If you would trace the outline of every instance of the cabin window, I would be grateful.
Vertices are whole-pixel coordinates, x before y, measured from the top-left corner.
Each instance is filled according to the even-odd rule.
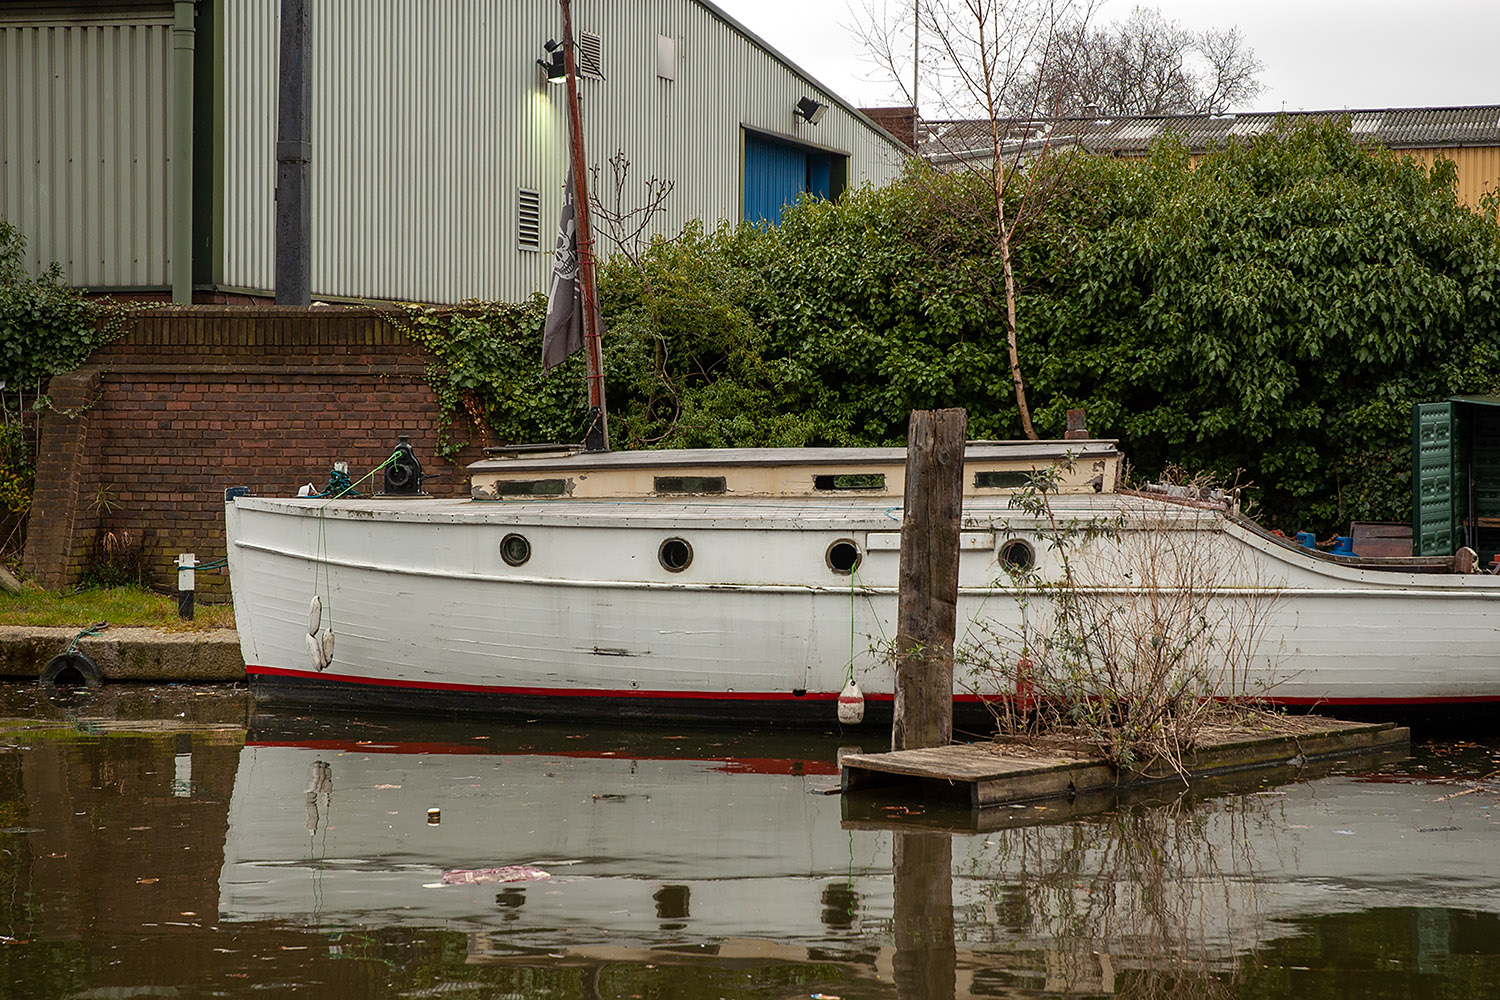
[[[513,533],[505,535],[500,544],[500,553],[504,561],[511,566],[519,566],[524,564],[529,560],[531,553],[531,547],[529,542],[523,535]]]
[[[663,568],[671,572],[682,572],[692,563],[693,553],[690,543],[679,537],[667,538],[661,543],[658,553],[659,561]]]
[[[495,493],[500,496],[562,496],[566,490],[566,482],[562,479],[499,481],[495,483]]]
[[[882,490],[885,486],[885,474],[832,474],[814,476],[814,489],[821,491],[864,490]]]
[[[975,473],[973,484],[975,488],[1019,488],[1028,485],[1032,477],[1032,473],[1028,471],[983,471]]]
[[[1035,562],[1034,550],[1030,543],[1020,539],[1009,539],[1002,544],[999,550],[998,557],[1000,563],[1004,568],[1013,573],[1020,573],[1028,571],[1034,566]]]
[[[856,542],[849,539],[839,539],[830,544],[825,554],[825,560],[830,569],[834,572],[843,575],[849,575],[860,565],[862,554]]]
[[[689,476],[654,476],[654,492],[661,494],[725,494],[727,490],[726,478],[721,476],[713,477]]]

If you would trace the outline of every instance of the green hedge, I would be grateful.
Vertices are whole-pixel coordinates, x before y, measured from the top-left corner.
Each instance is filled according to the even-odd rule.
[[[1020,351],[1038,431],[1060,436],[1068,407],[1085,407],[1093,435],[1119,438],[1139,473],[1150,476],[1170,464],[1249,479],[1271,523],[1327,533],[1355,518],[1406,519],[1409,505],[1409,416],[1412,402],[1500,388],[1500,228],[1455,201],[1451,163],[1433,167],[1352,142],[1346,125],[1335,122],[1235,142],[1191,164],[1185,146],[1168,138],[1143,162],[1068,154],[1044,162],[1033,187],[1049,196],[1015,241]],[[656,240],[636,267],[616,256],[599,272],[612,429],[616,447],[901,443],[911,408],[964,406],[975,438],[1020,436],[1005,350],[997,248],[985,180],[915,168],[897,184],[849,192],[836,203],[805,200],[776,227],[689,228],[676,240]],[[585,417],[581,355],[544,377],[539,370],[542,299],[516,305],[486,305],[452,314],[411,307],[412,326],[440,358],[431,376],[446,405],[483,420],[501,441],[579,440]]]

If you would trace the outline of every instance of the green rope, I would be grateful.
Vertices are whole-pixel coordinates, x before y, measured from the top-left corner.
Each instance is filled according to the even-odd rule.
[[[850,622],[850,653],[847,670],[846,685],[854,683],[855,679],[854,665],[855,659],[856,615],[857,610],[856,573],[851,569],[850,578],[850,597],[851,601]]]
[[[390,456],[374,468],[359,480],[350,484],[338,494],[327,498],[320,509],[320,513],[328,504],[351,494],[356,496],[360,495],[354,492],[355,488],[364,483],[393,462],[401,454],[398,448],[392,452]],[[330,474],[330,486],[334,481],[334,475]],[[344,479],[347,483],[347,475]]]
[[[93,624],[78,633],[70,642],[64,654],[65,655],[73,654],[77,649],[78,644],[80,640],[91,635],[97,634],[103,631],[109,627],[108,621],[102,621]]]
[[[327,564],[326,525],[325,516],[326,508],[334,501],[350,495],[359,496],[354,490],[392,463],[401,454],[400,449],[396,449],[382,462],[357,481],[349,484],[347,475],[343,475],[344,482],[348,484],[339,494],[327,498],[318,509],[318,532],[317,553],[315,559],[314,593],[318,594],[320,578],[323,586],[324,607],[323,611],[331,629],[333,620],[333,614],[331,594],[331,572]],[[334,484],[334,475],[330,474],[330,485]]]

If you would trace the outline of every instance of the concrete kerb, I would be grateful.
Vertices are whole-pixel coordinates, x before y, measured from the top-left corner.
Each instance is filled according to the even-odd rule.
[[[189,683],[242,682],[246,676],[236,630],[220,629],[173,632],[143,627],[114,626],[79,640],[77,649],[96,663],[105,682],[185,682]],[[67,650],[70,642],[82,629],[70,627],[0,626],[0,677],[37,679],[52,659]]]

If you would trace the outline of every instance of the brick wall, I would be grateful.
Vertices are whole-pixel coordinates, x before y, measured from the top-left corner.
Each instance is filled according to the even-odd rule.
[[[868,107],[858,109],[892,136],[910,149],[915,149],[916,133],[918,121],[916,108],[909,106],[895,107]]]
[[[425,487],[440,496],[466,490],[461,465],[480,456],[474,447],[453,466],[435,458],[440,414],[423,377],[428,357],[390,324],[386,310],[361,307],[253,307],[181,306],[140,313],[119,340],[94,354],[81,371],[52,380],[53,412],[46,417],[25,561],[25,571],[50,589],[75,583],[89,542],[101,529],[145,539],[158,589],[175,590],[175,555],[190,550],[203,562],[224,557],[223,490],[245,485],[258,494],[291,494],[308,481],[321,490],[333,460],[348,461],[356,480],[389,456],[399,434],[408,434],[425,471],[443,473]],[[223,599],[227,594],[227,578],[204,572],[197,581],[200,600]]]

